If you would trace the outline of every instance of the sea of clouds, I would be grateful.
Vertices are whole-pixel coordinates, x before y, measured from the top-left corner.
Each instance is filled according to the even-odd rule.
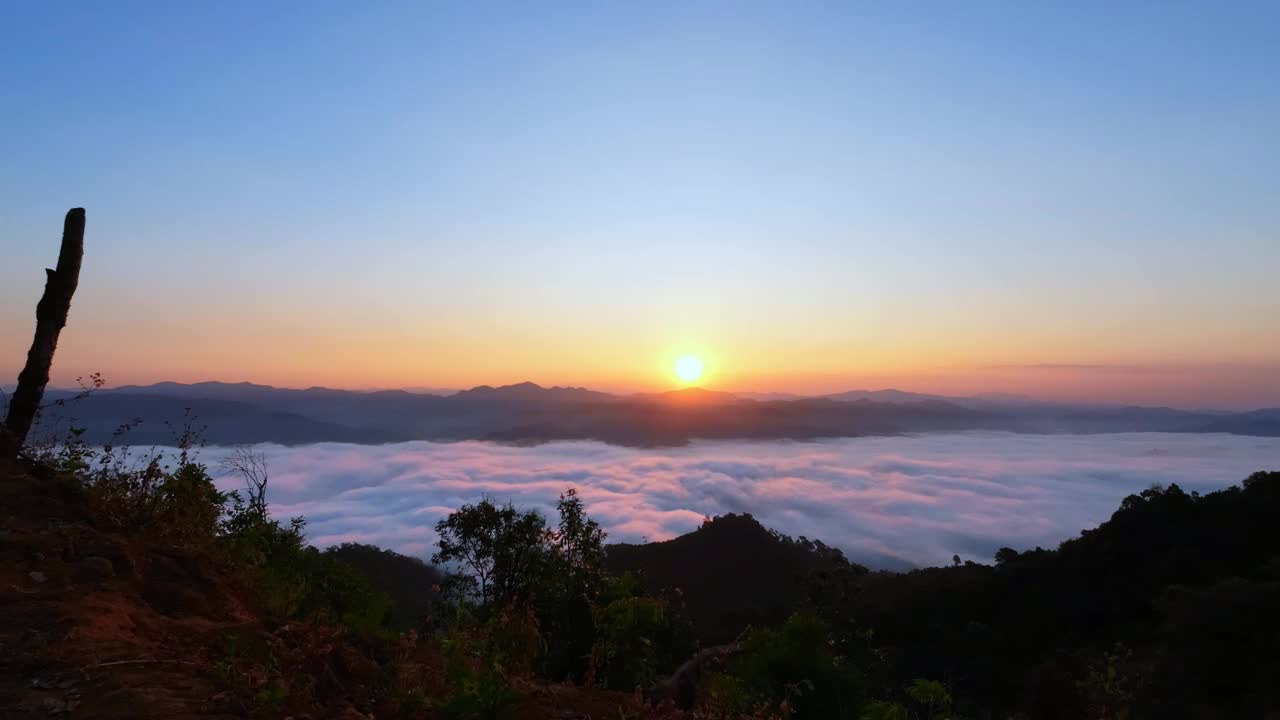
[[[999,547],[1051,547],[1107,519],[1125,496],[1160,482],[1207,493],[1237,483],[1257,469],[1280,469],[1280,438],[1174,434],[1044,435],[965,433],[800,442],[700,442],[684,448],[633,449],[588,442],[563,442],[534,447],[515,447],[478,442],[441,443],[417,442],[376,446],[320,444],[299,447],[257,446],[269,461],[271,510],[279,517],[307,516],[309,541],[320,547],[350,541],[375,544],[426,558],[433,552],[435,522],[459,506],[486,497],[551,514],[558,494],[573,486],[614,541],[664,540],[695,529],[707,515],[750,512],[766,526],[793,536],[806,536],[842,548],[850,558],[881,569],[946,564],[953,556],[987,562]],[[215,473],[226,448],[209,448],[201,457]],[[219,477],[222,487],[237,487],[234,477]]]

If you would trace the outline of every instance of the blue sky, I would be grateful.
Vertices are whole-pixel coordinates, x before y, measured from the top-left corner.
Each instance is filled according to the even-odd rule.
[[[0,369],[11,375],[20,365],[45,264],[51,264],[61,213],[76,204],[90,211],[85,276],[57,368],[65,375],[98,370],[121,382],[204,378],[350,386],[455,385],[522,380],[628,387],[657,385],[673,352],[703,354],[721,386],[817,390],[892,382],[928,389],[1099,391],[1110,385],[992,369],[1057,365],[1157,368],[1173,401],[1189,378],[1245,400],[1279,364],[1280,261],[1280,6],[1275,3],[661,3],[657,4],[231,3],[6,4],[0,36],[0,292]]]

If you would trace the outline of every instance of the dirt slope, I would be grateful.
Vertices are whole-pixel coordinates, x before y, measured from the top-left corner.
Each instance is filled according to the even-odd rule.
[[[0,717],[63,715],[79,718],[144,718],[235,717],[233,713],[213,711],[207,701],[218,693],[202,669],[208,666],[211,642],[238,626],[253,625],[252,617],[207,560],[189,552],[143,545],[97,531],[89,524],[75,489],[56,478],[35,479],[9,462],[0,471]]]

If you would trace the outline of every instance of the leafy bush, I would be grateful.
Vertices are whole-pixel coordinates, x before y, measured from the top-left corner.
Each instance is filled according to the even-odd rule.
[[[217,489],[205,466],[195,461],[188,446],[181,447],[175,464],[170,465],[166,458],[154,453],[139,460],[109,446],[96,454],[73,450],[77,463],[92,459],[92,465],[80,472],[90,510],[97,523],[115,531],[139,533],[164,542],[189,547],[210,545],[219,534],[226,504],[231,496]]]
[[[197,463],[188,461],[181,464],[171,473],[167,475],[161,486],[162,500],[157,511],[155,521],[158,526],[166,529],[171,536],[188,538],[193,541],[205,542],[218,533],[227,495],[217,490],[205,467]]]
[[[943,684],[937,681],[917,678],[906,689],[905,694],[923,710],[920,716],[933,720],[942,716],[950,707],[952,703],[952,698],[949,692]]]
[[[729,663],[722,676],[709,684],[706,700],[715,708],[733,713],[750,713],[765,708],[776,708],[780,714],[808,718],[842,718],[857,717],[865,702],[865,682],[861,674],[833,651],[827,625],[813,615],[795,614],[778,629],[755,629],[743,640],[741,650]]]
[[[85,429],[71,424],[60,434],[56,420],[50,434],[24,448],[25,457],[44,472],[72,479],[83,489],[91,518],[100,526],[113,531],[144,535],[166,543],[188,547],[207,546],[218,536],[225,506],[232,496],[218,491],[205,466],[197,462],[195,456],[200,443],[200,431],[188,415],[180,429],[174,429],[175,457],[156,450],[137,453],[120,441],[136,425],[136,421],[120,426],[106,445],[97,447],[84,442]],[[103,384],[101,377],[94,374],[91,387],[83,384],[79,396],[54,402],[58,408],[87,396]]]
[[[500,667],[490,661],[475,665],[467,660],[450,654],[447,666],[447,681],[451,692],[435,704],[435,708],[446,717],[482,720],[499,720],[510,717],[521,695],[511,688]]]
[[[308,588],[301,605],[301,615],[315,617],[321,621],[345,625],[364,634],[385,634],[393,611],[393,604],[385,594],[373,590],[366,579],[345,563],[321,553],[314,548],[308,547],[305,552],[305,581]]]
[[[233,466],[245,475],[246,491],[226,493],[220,541],[229,558],[251,571],[255,587],[267,610],[280,617],[309,617],[325,622],[339,623],[365,633],[385,633],[393,612],[393,604],[385,594],[373,590],[366,579],[347,564],[305,544],[305,517],[292,518],[287,525],[269,517],[266,492],[268,486],[265,462],[259,457],[250,464],[239,463]]]
[[[511,679],[529,674],[535,657],[541,650],[536,618],[527,610],[504,609],[481,621],[463,605],[456,610],[442,644],[445,660],[447,692],[433,703],[434,707],[447,717],[493,720],[508,717],[521,696],[512,688]]]
[[[596,680],[605,687],[622,690],[631,690],[638,686],[647,687],[669,673],[695,650],[692,626],[682,608],[663,598],[644,595],[636,578],[631,575],[610,578],[593,613],[596,636],[592,654],[592,667]]]

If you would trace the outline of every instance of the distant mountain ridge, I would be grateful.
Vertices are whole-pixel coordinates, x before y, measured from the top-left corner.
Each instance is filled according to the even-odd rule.
[[[47,434],[57,425],[85,427],[87,442],[107,442],[119,426],[141,419],[126,440],[140,445],[169,443],[188,414],[204,427],[206,441],[212,444],[344,442],[372,444],[416,440],[486,440],[517,444],[532,444],[560,440],[592,440],[637,447],[682,445],[694,440],[788,439],[792,440],[978,430],[1032,433],[1209,432],[1280,437],[1280,409],[1228,412],[1050,403],[1014,396],[956,398],[895,390],[858,390],[817,397],[753,397],[699,388],[627,395],[606,393],[581,387],[545,387],[529,382],[495,387],[483,385],[443,396],[397,390],[352,391],[319,387],[292,389],[249,383],[206,382],[189,384],[166,382],[97,391],[87,398],[49,409],[41,429]],[[75,396],[73,391],[53,390],[46,394],[49,404]]]

